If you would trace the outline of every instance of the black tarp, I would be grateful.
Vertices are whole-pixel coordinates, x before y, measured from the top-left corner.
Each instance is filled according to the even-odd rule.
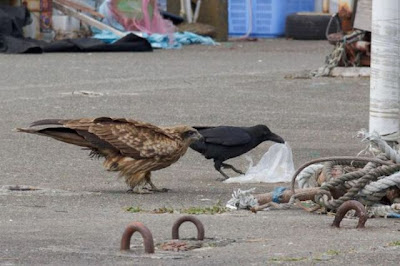
[[[61,40],[48,43],[47,42],[23,37],[22,27],[31,23],[29,12],[25,7],[18,7],[0,6],[0,52],[7,53],[32,53],[55,52],[141,52],[152,51],[152,48],[149,42],[145,39],[137,36],[133,34],[129,34],[117,41],[111,44],[107,44],[100,40],[92,38],[82,38]]]
[[[30,17],[29,11],[24,7],[13,7],[2,5],[0,5],[0,34],[5,35],[10,35],[15,37],[22,38],[23,34],[22,27],[31,23],[32,21]]]

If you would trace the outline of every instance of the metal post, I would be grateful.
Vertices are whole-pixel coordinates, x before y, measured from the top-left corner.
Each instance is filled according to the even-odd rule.
[[[322,7],[322,12],[325,13],[329,13],[330,0],[323,0]]]
[[[371,55],[370,103],[370,110],[369,129],[370,133],[376,131],[381,135],[385,135],[398,132],[400,128],[399,118],[400,114],[400,42],[400,15],[399,0],[373,0],[372,4],[372,32]]]
[[[341,25],[342,29],[345,33],[350,32],[353,30],[353,20],[354,4],[354,0],[339,0],[338,15],[341,21]]]

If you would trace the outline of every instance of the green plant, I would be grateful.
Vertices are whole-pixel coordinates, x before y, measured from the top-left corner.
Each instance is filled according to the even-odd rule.
[[[191,207],[184,209],[180,209],[181,213],[194,214],[220,214],[228,211],[229,209],[221,205],[220,201],[215,204],[215,205],[208,207]]]
[[[124,210],[128,212],[135,213],[142,212],[144,210],[139,207],[136,207],[132,206],[130,207],[123,208],[126,209]]]
[[[291,257],[274,257],[270,259],[270,261],[277,262],[292,262],[303,261],[307,259],[306,257],[297,257],[299,258],[294,257],[290,258]]]
[[[329,250],[324,253],[327,255],[334,256],[339,255],[339,251],[335,250]]]
[[[400,241],[392,241],[394,242],[390,242],[389,245],[390,246],[400,246]]]
[[[165,207],[161,207],[161,208],[154,209],[153,212],[154,213],[158,214],[167,213],[174,213],[174,209],[172,208]]]

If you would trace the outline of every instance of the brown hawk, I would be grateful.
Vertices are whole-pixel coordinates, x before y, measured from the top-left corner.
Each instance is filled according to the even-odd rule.
[[[57,125],[53,127],[47,127],[40,129],[26,129],[18,128],[17,131],[42,135],[50,137],[60,141],[76,145],[91,150],[90,156],[102,157],[106,158],[103,164],[106,170],[111,171],[119,171],[121,176],[125,176],[125,181],[132,191],[138,193],[149,193],[149,191],[166,191],[166,189],[159,189],[151,182],[151,172],[157,170],[167,167],[177,161],[180,157],[184,155],[191,143],[202,138],[196,129],[186,126],[157,127],[151,124],[130,119],[120,118],[98,117],[100,118],[87,118],[72,120],[49,119],[33,122],[29,127],[49,125]],[[146,185],[150,185],[149,190],[144,190]]]

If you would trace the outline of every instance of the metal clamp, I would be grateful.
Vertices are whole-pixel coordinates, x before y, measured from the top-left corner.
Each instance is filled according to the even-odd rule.
[[[200,220],[193,216],[184,216],[180,218],[174,223],[174,224],[172,228],[172,239],[179,239],[179,228],[181,225],[183,223],[188,221],[193,223],[196,226],[197,230],[197,240],[204,240],[204,238],[205,232],[204,227]]]
[[[130,250],[130,241],[133,234],[133,233],[138,232],[140,233],[143,239],[144,249],[145,247],[145,253],[154,253],[154,246],[153,237],[151,231],[145,226],[142,223],[138,222],[131,222],[133,223],[128,224],[122,236],[120,250]]]
[[[334,220],[332,224],[332,226],[339,228],[342,220],[345,215],[348,211],[352,209],[356,211],[356,213],[359,218],[357,228],[365,228],[365,224],[367,220],[367,214],[364,206],[359,202],[355,200],[351,200],[344,202],[337,210],[337,212]]]

